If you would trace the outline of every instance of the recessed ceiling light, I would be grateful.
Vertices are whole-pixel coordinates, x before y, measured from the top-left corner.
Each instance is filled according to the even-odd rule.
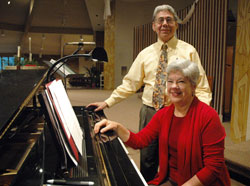
[[[8,5],[12,4],[11,3],[11,1],[8,1]]]

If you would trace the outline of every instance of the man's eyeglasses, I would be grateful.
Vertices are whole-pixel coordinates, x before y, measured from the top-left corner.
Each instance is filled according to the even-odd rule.
[[[167,18],[161,17],[157,18],[155,21],[157,22],[155,23],[162,24],[164,23],[164,20],[166,20],[167,24],[172,25],[170,24],[174,24],[175,20],[174,18],[170,17],[165,17]]]

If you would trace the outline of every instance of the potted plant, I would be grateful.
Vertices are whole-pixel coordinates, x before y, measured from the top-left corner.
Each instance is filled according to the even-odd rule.
[[[38,66],[38,61],[37,61],[34,59],[31,60],[33,61],[30,61],[26,58],[23,59],[25,60],[20,61],[20,66]],[[18,65],[19,62],[17,56],[15,56],[14,60],[14,64],[17,65]]]
[[[84,67],[86,70],[88,74],[91,79],[92,88],[93,87],[99,87],[100,85],[100,75],[101,73],[99,69],[98,71],[98,68],[94,66],[90,67],[92,68]]]

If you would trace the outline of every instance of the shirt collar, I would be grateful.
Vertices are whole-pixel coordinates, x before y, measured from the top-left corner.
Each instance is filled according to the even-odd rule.
[[[178,40],[174,35],[166,44],[167,44],[169,50],[170,49],[175,48],[176,45]],[[164,43],[165,42],[161,41],[158,37],[157,46],[160,51],[161,49],[161,48]]]

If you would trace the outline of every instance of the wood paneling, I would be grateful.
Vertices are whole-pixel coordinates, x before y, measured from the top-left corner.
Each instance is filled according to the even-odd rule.
[[[234,72],[233,83],[233,95],[232,104],[231,125],[230,136],[234,142],[238,143],[244,141],[250,140],[250,41],[250,33],[249,35],[250,27],[250,16],[249,12],[250,8],[250,0],[238,0],[237,23],[236,41],[235,52]]]

